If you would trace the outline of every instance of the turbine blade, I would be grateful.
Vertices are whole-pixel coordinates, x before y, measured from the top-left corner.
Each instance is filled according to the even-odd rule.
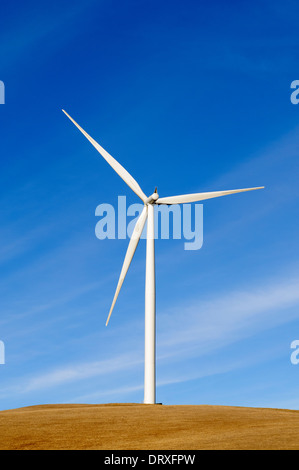
[[[143,192],[139,185],[136,181],[120,164],[90,136],[86,133],[72,117],[64,110],[62,110],[64,113],[84,135],[104,158],[116,172],[126,183],[141,199],[144,203],[147,197]]]
[[[159,198],[156,202],[156,204],[166,204],[170,205],[175,204],[181,204],[195,202],[209,199],[227,195],[243,192],[255,190],[259,189],[263,189],[265,187],[256,187],[254,188],[250,188],[234,190],[223,191],[209,192],[189,194],[162,198]]]
[[[131,237],[125,257],[118,283],[113,300],[109,313],[106,323],[106,327],[107,326],[118,296],[126,275],[132,260],[138,244],[146,221],[148,213],[148,208],[146,205],[143,210],[138,219]]]

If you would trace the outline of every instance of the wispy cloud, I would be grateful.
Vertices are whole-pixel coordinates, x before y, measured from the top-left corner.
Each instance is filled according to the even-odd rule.
[[[19,380],[17,385],[13,385],[6,387],[2,387],[1,394],[2,398],[12,393],[20,393],[24,394],[42,390],[44,390],[74,382],[90,379],[94,377],[106,376],[117,372],[127,370],[137,366],[142,362],[142,359],[137,357],[133,354],[125,354],[111,358],[99,361],[92,361],[65,365],[51,370],[47,372],[36,374],[35,376],[25,377]]]
[[[160,316],[159,321],[160,326],[159,341],[159,347],[162,357],[176,356],[185,349],[185,354],[193,354],[207,353],[208,350],[217,349],[268,328],[272,328],[280,324],[286,323],[299,317],[299,310],[290,308],[299,305],[299,276],[293,275],[286,278],[269,280],[244,290],[235,290],[220,296],[205,300],[195,299],[187,305],[176,306]]]
[[[162,368],[173,360],[204,356],[209,352],[218,350],[244,338],[255,334],[267,328],[271,328],[288,322],[299,316],[299,310],[290,308],[299,305],[299,276],[293,276],[287,281],[283,279],[273,279],[261,285],[252,286],[249,290],[236,290],[212,299],[200,300],[193,299],[190,304],[173,307],[159,317],[158,346],[158,362]],[[133,370],[144,362],[133,346],[131,352],[122,354],[99,361],[88,361],[81,363],[71,363],[33,376],[21,378],[19,385],[2,389],[2,397],[9,393],[30,393],[35,391],[56,388],[68,383],[79,382],[95,377],[112,375],[120,371]],[[244,361],[237,358],[227,364],[210,364],[199,372],[189,370],[174,377],[173,373],[157,385],[161,386],[226,372],[244,366]],[[123,392],[123,385],[120,389],[115,388],[114,392],[104,389],[94,394],[85,395],[89,399]],[[138,384],[133,386],[128,386],[127,394],[142,387]],[[264,357],[254,357],[254,362],[263,361]]]
[[[24,387],[23,391],[27,392],[39,390],[57,386],[70,382],[84,380],[97,376],[101,376],[117,372],[117,371],[129,369],[141,363],[141,359],[137,359],[132,355],[123,355],[110,359],[99,361],[77,364],[59,368],[49,372],[30,379],[26,386]]]

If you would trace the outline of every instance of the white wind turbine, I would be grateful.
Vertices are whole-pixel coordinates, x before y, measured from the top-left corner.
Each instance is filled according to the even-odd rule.
[[[131,237],[125,257],[115,294],[112,303],[106,323],[107,326],[118,296],[139,241],[147,219],[146,269],[145,298],[145,355],[144,378],[144,404],[156,404],[156,297],[155,280],[155,252],[154,229],[154,206],[161,204],[171,205],[195,202],[232,194],[265,188],[259,187],[233,190],[199,193],[175,196],[160,198],[156,190],[151,196],[147,197],[133,177],[106,151],[91,137],[63,110],[66,115],[85,136],[115,171],[140,198],[144,204],[144,208],[138,219]]]

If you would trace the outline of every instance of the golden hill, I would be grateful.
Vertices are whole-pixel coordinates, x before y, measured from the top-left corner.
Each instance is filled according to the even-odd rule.
[[[299,449],[299,411],[257,408],[176,405],[108,404],[104,405],[42,405],[3,411],[0,412],[0,450],[19,449],[93,449],[116,450],[184,450],[209,449]]]

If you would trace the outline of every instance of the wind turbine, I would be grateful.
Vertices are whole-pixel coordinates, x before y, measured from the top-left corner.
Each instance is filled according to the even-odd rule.
[[[169,205],[196,202],[227,195],[265,188],[259,187],[233,190],[198,193],[160,198],[156,189],[152,195],[147,197],[133,177],[105,150],[90,136],[86,133],[66,111],[62,110],[66,115],[84,135],[116,172],[119,175],[144,203],[144,207],[137,221],[129,243],[115,293],[105,326],[107,326],[124,280],[132,260],[147,219],[146,269],[145,298],[145,354],[144,377],[144,404],[156,404],[156,296],[155,279],[155,249],[154,226],[154,206],[161,204]]]

